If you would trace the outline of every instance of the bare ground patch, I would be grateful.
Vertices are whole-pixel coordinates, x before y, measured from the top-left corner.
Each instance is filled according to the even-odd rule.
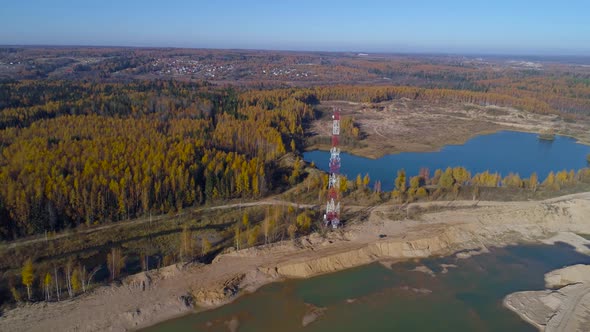
[[[454,104],[446,103],[435,104],[405,99],[376,103],[358,103],[342,101],[324,101],[319,107],[327,114],[332,107],[339,108],[344,116],[352,116],[361,129],[362,138],[352,144],[344,144],[342,150],[371,158],[377,158],[387,154],[403,152],[412,152],[435,151],[448,144],[462,144],[474,136],[491,133],[501,130],[512,130],[538,133],[550,129],[554,130],[557,134],[571,136],[584,143],[590,143],[590,123],[586,120],[573,123],[565,121],[557,115],[542,115],[505,107],[486,106],[458,103]],[[323,116],[310,125],[307,150],[322,149],[329,149],[331,130],[331,117]]]

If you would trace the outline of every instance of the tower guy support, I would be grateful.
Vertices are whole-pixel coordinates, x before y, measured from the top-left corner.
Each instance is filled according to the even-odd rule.
[[[335,110],[332,117],[333,118],[332,131],[332,146],[330,152],[329,168],[330,172],[328,184],[328,188],[326,212],[324,216],[324,222],[325,226],[330,226],[333,228],[337,228],[341,225],[340,214],[340,192],[339,188],[340,184],[340,170],[341,164],[339,144],[340,124],[340,111]]]

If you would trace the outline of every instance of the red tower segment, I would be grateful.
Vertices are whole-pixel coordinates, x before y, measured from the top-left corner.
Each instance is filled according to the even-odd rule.
[[[328,184],[328,199],[326,209],[326,213],[324,216],[324,222],[326,226],[331,226],[334,228],[340,227],[340,197],[339,193],[340,177],[340,170],[341,164],[339,144],[340,124],[340,114],[338,110],[335,110],[332,117],[333,118],[332,129],[332,147],[330,151],[330,159],[329,164],[330,174]]]

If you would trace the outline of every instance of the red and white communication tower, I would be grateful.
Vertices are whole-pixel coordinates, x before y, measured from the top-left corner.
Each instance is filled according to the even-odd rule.
[[[332,147],[330,151],[330,159],[329,166],[330,172],[328,184],[328,195],[326,213],[324,216],[324,224],[327,226],[331,226],[335,228],[339,227],[341,223],[340,218],[340,194],[339,190],[340,180],[340,170],[341,164],[339,144],[340,122],[340,114],[338,110],[335,110],[332,117],[333,118],[332,133]]]

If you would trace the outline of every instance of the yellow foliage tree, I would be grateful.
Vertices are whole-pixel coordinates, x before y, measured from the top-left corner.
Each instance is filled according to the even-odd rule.
[[[363,187],[366,188],[368,187],[370,182],[370,178],[368,173],[366,173],[363,179]]]
[[[454,181],[453,175],[453,171],[449,166],[441,176],[439,182],[439,184],[442,188],[449,189],[453,187]]]
[[[395,189],[401,193],[405,193],[406,189],[406,173],[404,169],[399,169],[401,170],[398,170],[396,179],[395,180]]]
[[[439,182],[443,172],[442,171],[441,169],[436,169],[434,173],[434,175],[431,180],[431,182],[434,186],[435,185],[439,184]]]
[[[43,285],[45,296],[45,300],[48,301],[50,300],[51,292],[51,286],[52,278],[50,273],[48,272],[47,271],[43,280]]]
[[[561,186],[569,184],[568,183],[568,173],[566,170],[562,170],[555,175],[555,179],[557,183]]]
[[[423,198],[427,197],[428,195],[428,193],[424,187],[421,187],[417,189],[416,193],[416,197]]]
[[[72,289],[75,295],[81,288],[81,282],[80,269],[75,269],[72,275],[71,281]]]
[[[348,179],[344,176],[340,175],[338,179],[339,179],[339,185],[338,189],[341,194],[345,193],[348,189],[348,183],[349,183]]]
[[[576,182],[577,181],[575,172],[572,168],[568,174],[568,182],[570,185],[574,185]]]
[[[555,173],[552,171],[551,171],[543,183],[543,185],[552,190],[559,190],[560,188],[560,186],[556,179]]]
[[[10,288],[11,294],[13,298],[16,302],[20,302],[22,299],[20,293],[16,288],[17,287],[11,286]]]
[[[519,175],[517,174],[510,173],[509,175],[504,178],[502,182],[503,186],[510,188],[519,188],[523,187],[523,182]]]
[[[454,181],[462,185],[463,184],[471,179],[471,175],[469,171],[467,171],[467,169],[463,167],[456,167],[452,169],[452,174]]]
[[[296,223],[299,230],[306,232],[310,229],[312,220],[308,212],[303,212],[298,215],[296,219]]]
[[[363,183],[362,180],[361,174],[358,174],[355,181],[356,188],[358,189],[362,188]]]
[[[242,217],[242,225],[247,229],[248,229],[250,225],[249,220],[249,216],[248,212],[245,212]]]
[[[421,179],[423,179],[419,176],[415,176],[410,179],[410,188],[416,190],[420,187]]]
[[[253,246],[258,242],[258,238],[260,233],[260,227],[257,225],[248,231],[248,246]]]
[[[498,184],[500,180],[500,175],[497,173],[493,173],[493,174],[488,171],[484,171],[486,172],[476,174],[471,180],[472,184],[480,186],[489,187],[497,187]]]
[[[536,191],[538,186],[538,177],[536,173],[537,172],[533,172],[530,177],[528,183],[529,189],[533,190],[531,191]]]
[[[27,291],[28,299],[31,300],[31,288],[33,284],[34,278],[34,273],[32,259],[30,258],[25,261],[21,272],[22,282],[25,287],[26,285]]]

